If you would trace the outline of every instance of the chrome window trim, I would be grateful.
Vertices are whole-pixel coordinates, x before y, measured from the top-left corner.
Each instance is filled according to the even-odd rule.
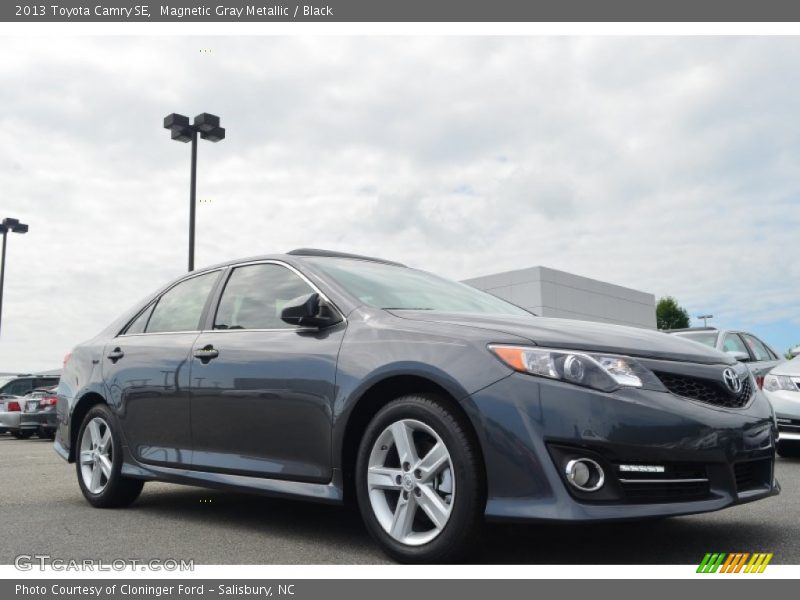
[[[129,320],[115,338],[122,337],[132,337],[144,335],[158,335],[178,333],[187,333],[200,332],[201,329],[163,332],[145,332],[129,334],[124,331],[146,310],[153,304],[153,312],[163,296],[180,284],[194,278],[213,273],[220,273],[224,271],[226,267],[220,267],[199,272],[194,272],[183,278],[175,282],[157,296],[157,297],[146,304]]]
[[[340,315],[343,324],[347,324],[347,318],[341,309],[304,274],[290,264],[274,259],[266,259],[262,260],[255,260],[192,274],[176,282],[160,294],[158,298],[142,307],[126,324],[125,329],[151,304],[157,305],[162,296],[181,283],[198,276],[230,269],[231,274],[235,268],[265,264],[273,264],[285,267],[296,275],[308,285]],[[287,328],[265,329],[206,329],[160,332],[144,332],[132,334],[124,333],[117,334],[116,338],[161,335],[196,333],[199,335],[209,333],[263,332],[307,331],[315,329],[310,327],[289,327]],[[225,291],[224,287],[219,297],[220,302]],[[218,302],[215,309],[220,308]],[[213,317],[216,318],[216,310]],[[227,285],[227,279],[224,284]]]

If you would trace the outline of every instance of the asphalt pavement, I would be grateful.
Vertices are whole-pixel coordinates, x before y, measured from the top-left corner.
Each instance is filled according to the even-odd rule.
[[[127,509],[101,510],[92,508],[83,500],[77,484],[74,465],[68,465],[52,450],[52,441],[36,439],[20,440],[0,434],[0,564],[11,564],[19,554],[44,554],[63,559],[193,559],[196,564],[372,564],[389,562],[369,537],[356,510],[346,508],[160,483],[148,483],[137,502]],[[489,525],[473,562],[510,564],[697,564],[707,551],[773,552],[773,564],[800,564],[800,460],[777,459],[776,474],[784,490],[780,496],[708,514],[641,522],[588,525]]]

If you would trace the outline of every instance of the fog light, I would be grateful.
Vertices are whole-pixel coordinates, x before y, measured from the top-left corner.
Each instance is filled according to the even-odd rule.
[[[565,474],[568,482],[577,489],[583,492],[593,492],[599,490],[604,484],[604,472],[600,465],[594,460],[587,458],[577,458],[569,461],[565,468]]]

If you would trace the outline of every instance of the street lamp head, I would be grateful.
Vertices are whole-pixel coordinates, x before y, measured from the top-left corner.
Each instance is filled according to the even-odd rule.
[[[4,218],[0,227],[0,233],[12,232],[19,233],[23,233],[23,234],[28,232],[28,225],[20,223],[18,219],[12,218]]]
[[[174,127],[189,127],[189,118],[183,115],[176,113],[171,113],[164,118],[164,129],[171,129]]]
[[[208,131],[201,132],[201,138],[215,143],[225,139],[225,128],[220,127],[216,127]]]
[[[171,139],[185,143],[192,141],[193,131],[189,123],[189,118],[183,115],[177,113],[173,113],[166,116],[164,120],[164,128],[171,130]]]
[[[218,116],[208,113],[201,113],[194,118],[193,126],[198,131],[202,133],[208,133],[217,128],[219,128],[220,123],[220,119]]]

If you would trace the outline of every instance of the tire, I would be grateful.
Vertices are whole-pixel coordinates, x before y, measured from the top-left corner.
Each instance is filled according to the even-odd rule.
[[[99,508],[114,508],[127,506],[134,502],[141,492],[145,481],[121,476],[122,458],[122,446],[119,431],[112,413],[105,404],[98,404],[89,410],[82,423],[76,441],[76,470],[79,486],[86,500],[93,506]],[[106,434],[111,438],[106,442]]]
[[[33,432],[29,430],[20,430],[12,432],[13,436],[17,439],[28,439],[33,436]]]
[[[779,440],[776,450],[778,455],[784,458],[800,458],[800,443],[794,443],[780,442]]]
[[[484,472],[477,443],[468,425],[444,400],[432,395],[408,395],[394,400],[378,412],[366,428],[357,455],[355,480],[357,500],[362,517],[370,534],[387,554],[401,563],[431,563],[454,562],[468,554],[472,549],[482,526],[485,503]],[[413,453],[404,453],[411,461],[403,461],[395,436],[407,439],[403,447],[413,446]]]

